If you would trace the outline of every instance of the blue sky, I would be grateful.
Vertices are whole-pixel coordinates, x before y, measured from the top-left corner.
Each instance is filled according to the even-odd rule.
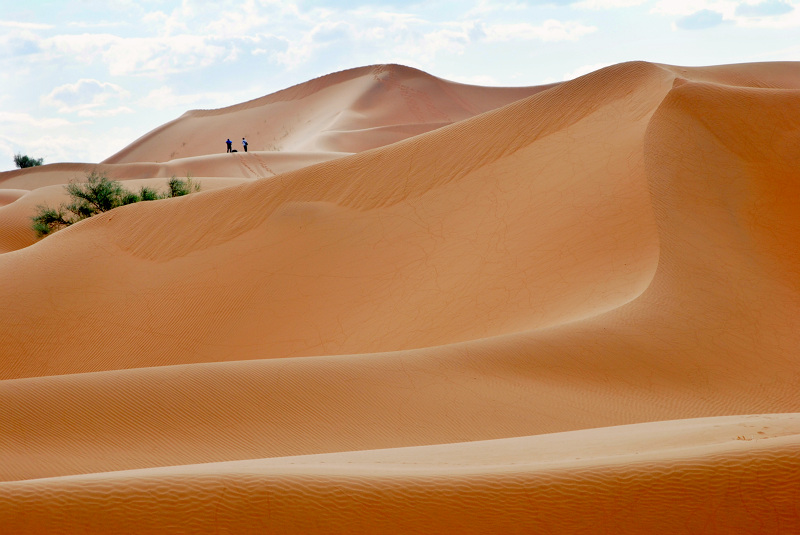
[[[70,161],[99,162],[142,135],[191,109],[224,107],[254,98],[339,70],[378,63],[402,63],[449,80],[484,85],[534,85],[573,78],[604,66],[634,59],[678,65],[704,65],[800,59],[800,0],[428,0],[423,2],[390,0],[368,2],[352,0],[59,0],[0,1],[0,170],[13,169],[14,152],[45,158],[45,163]]]

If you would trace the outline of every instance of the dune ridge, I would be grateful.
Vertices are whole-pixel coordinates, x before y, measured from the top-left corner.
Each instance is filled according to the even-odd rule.
[[[351,131],[395,127],[399,133],[387,136],[396,142],[409,136],[403,127],[414,129],[412,135],[428,129],[434,129],[510,103],[547,87],[513,88],[495,88],[477,87],[445,81],[418,70],[398,65],[379,65],[338,72],[247,102],[215,110],[193,110],[147,134],[118,153],[106,159],[104,163],[147,161],[143,156],[160,161],[221,152],[226,138],[231,138],[240,151],[240,137],[247,137],[252,151],[290,151],[301,150],[347,152],[358,152],[377,146],[375,136],[355,136],[354,140],[341,134]],[[338,145],[347,139],[346,148],[358,150],[344,150]],[[225,130],[235,130],[242,134],[225,134]],[[216,139],[210,133],[220,136]]]
[[[90,527],[90,533],[112,530],[155,532],[163,528],[162,510],[177,511],[185,530],[204,532],[210,524],[241,533],[264,531],[322,533],[337,531],[393,533],[403,530],[472,533],[495,533],[546,530],[561,534],[585,530],[587,520],[622,533],[727,532],[742,530],[772,532],[795,525],[797,500],[800,496],[795,476],[800,460],[798,414],[704,419],[586,430],[562,434],[450,445],[208,464],[26,481],[0,484],[0,496],[14,496],[36,515],[30,523],[43,531]],[[723,512],[710,521],[703,507],[710,503]],[[767,437],[760,425],[792,434]],[[10,525],[16,516],[0,510]],[[54,511],[42,511],[42,504],[57,505]],[[684,452],[686,441],[697,445]]]
[[[183,166],[203,183],[205,191],[182,198],[132,205],[87,220],[32,245],[20,231],[35,199],[56,198],[62,173],[91,168],[86,164],[0,174],[2,228],[0,256],[0,459],[0,523],[19,533],[154,533],[165,528],[201,533],[408,533],[595,533],[786,533],[800,530],[800,406],[798,349],[800,201],[800,63],[771,63],[689,68],[636,62],[608,67],[564,84],[518,89],[463,86],[401,66],[375,66],[338,73],[230,108],[191,112],[150,133],[99,165],[134,183],[157,183]],[[259,132],[247,154],[219,154],[217,132],[247,122]]]

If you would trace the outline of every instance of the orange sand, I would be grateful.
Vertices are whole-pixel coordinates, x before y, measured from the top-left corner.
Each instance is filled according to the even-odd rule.
[[[800,533],[800,261],[800,62],[691,68],[629,62],[558,85],[526,88],[485,88],[451,83],[403,66],[378,66],[340,72],[228,109],[190,112],[150,133],[99,165],[63,164],[0,174],[0,524],[13,533]],[[63,200],[61,185],[95,168],[132,185],[162,185],[170,175],[198,177],[204,191],[188,197],[131,205],[75,225],[37,243],[28,223],[37,205]],[[250,153],[225,154],[224,139],[250,141]]]

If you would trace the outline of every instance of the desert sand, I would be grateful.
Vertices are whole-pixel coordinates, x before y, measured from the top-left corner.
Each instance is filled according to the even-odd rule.
[[[800,63],[767,63],[691,68],[636,62],[612,66],[561,84],[515,88],[470,87],[394,64],[342,71],[227,109],[189,111],[98,164],[64,163],[0,174],[0,524],[7,533],[616,533],[781,534],[800,531]],[[116,208],[37,241],[29,223],[37,205],[66,200],[62,185],[96,169],[129,185],[162,187],[169,176],[193,176],[203,187],[198,194]],[[249,153],[226,154],[224,140],[249,139]]]

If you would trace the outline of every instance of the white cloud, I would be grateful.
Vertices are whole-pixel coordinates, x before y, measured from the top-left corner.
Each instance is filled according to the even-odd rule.
[[[511,11],[519,11],[527,9],[528,7],[525,3],[521,2],[486,0],[479,0],[476,4],[466,12],[465,17],[468,19],[477,16],[484,17],[492,13]]]
[[[122,106],[103,110],[85,109],[78,111],[78,116],[83,117],[90,117],[94,118],[107,117],[112,117],[124,114],[134,113],[134,110],[126,106]]]
[[[192,108],[212,109],[229,106],[252,99],[253,90],[245,90],[234,92],[226,92],[216,91],[187,94],[177,94],[170,86],[163,86],[151,91],[137,103],[140,107],[160,110],[174,108],[185,110]]]
[[[276,36],[277,39],[285,43],[285,49],[281,51],[272,51],[268,56],[277,63],[281,64],[290,69],[297,68],[307,61],[312,55],[316,47],[310,35],[306,34],[300,39],[293,40],[282,37]]]
[[[183,72],[189,70],[208,66],[219,60],[223,59],[231,52],[227,47],[216,43],[213,38],[193,35],[181,35],[165,37],[146,37],[126,38],[108,34],[80,34],[78,35],[59,35],[43,40],[42,46],[52,53],[88,63],[100,60],[106,64],[111,75],[160,75]]]
[[[4,169],[13,169],[12,156],[18,152],[37,158],[44,158],[44,164],[60,162],[99,162],[122,149],[130,142],[135,134],[125,129],[113,129],[104,131],[103,135],[96,136],[83,131],[79,133],[73,129],[66,131],[53,128],[42,127],[34,132],[9,132],[0,136],[0,161],[4,158],[6,163],[0,166],[0,172]]]
[[[68,27],[81,28],[85,29],[88,28],[109,28],[126,27],[130,25],[128,22],[120,21],[98,21],[94,22],[84,21],[71,21],[67,23]]]
[[[415,62],[431,62],[439,53],[462,54],[471,41],[469,33],[471,25],[463,26],[454,25],[426,32],[407,31],[401,34],[396,38],[391,57],[399,56],[411,58],[415,58]]]
[[[778,0],[661,0],[653,7],[653,12],[681,17],[675,27],[679,27],[700,17],[704,13],[716,13],[721,22],[732,23],[739,27],[789,28],[800,27],[800,6],[797,1]]]
[[[785,28],[800,27],[800,5],[784,0],[767,0],[759,2],[746,2],[737,6],[735,13],[735,19],[738,25],[744,27]]]
[[[555,41],[576,40],[581,37],[596,31],[597,27],[584,25],[573,21],[563,22],[551,19],[537,26],[525,22],[521,23],[487,25],[483,27],[487,42],[520,41],[536,39],[548,42]]]
[[[112,101],[124,99],[130,96],[129,92],[116,84],[90,79],[82,79],[73,84],[65,84],[55,88],[47,95],[41,99],[43,105],[56,107],[60,113],[77,113],[81,116],[89,117],[110,116],[133,111],[121,105],[113,109],[100,109],[109,105]]]
[[[708,10],[722,13],[727,18],[733,17],[736,7],[740,2],[728,0],[659,0],[653,8],[653,12],[671,15],[684,16],[691,15],[699,11]]]
[[[63,34],[44,39],[40,43],[43,50],[48,52],[57,57],[66,57],[72,60],[89,63],[100,57],[104,49],[108,48],[114,43],[123,39],[111,34],[95,34],[85,33],[83,34]]]
[[[201,36],[181,35],[176,37],[123,39],[114,42],[102,53],[112,75],[131,74],[154,74],[177,73],[194,68],[205,67],[226,56],[225,47],[210,43],[208,39]]]
[[[613,9],[636,6],[646,3],[651,0],[583,0],[573,4],[573,7],[577,8],[597,10],[606,9]]]
[[[6,21],[0,20],[0,27],[29,30],[42,30],[51,29],[55,27],[49,24],[33,23],[13,21]]]
[[[277,35],[273,34],[265,37],[277,45],[269,54],[270,59],[290,69],[296,69],[308,61],[320,51],[331,46],[331,44],[355,43],[362,42],[365,34],[359,32],[352,23],[332,19],[315,23],[307,29],[297,30],[297,35],[292,37],[290,32],[285,35]],[[369,31],[375,32],[376,28],[372,25]]]
[[[122,137],[107,134],[95,137],[86,135],[62,134],[58,135],[46,133],[29,140],[25,144],[26,150],[29,154],[45,158],[45,163],[50,163],[70,161],[85,162],[99,162],[123,148],[130,142],[130,135]]]
[[[792,12],[795,8],[786,0],[762,0],[756,3],[746,2],[738,5],[736,9],[736,14],[741,16],[752,17],[778,16]]]
[[[243,3],[235,9],[226,10],[219,17],[205,25],[203,29],[204,34],[217,36],[219,38],[229,37],[232,38],[244,36],[254,32],[257,28],[269,27],[273,17],[263,15],[262,10],[258,8],[254,2],[249,1]]]
[[[0,32],[0,58],[5,57],[13,57],[26,56],[40,52],[40,47],[41,39],[33,30],[13,28],[13,30]]]
[[[0,125],[5,125],[6,127],[15,126],[27,127],[37,129],[49,129],[77,124],[62,118],[38,118],[26,113],[10,112],[0,111]]]
[[[724,23],[725,19],[723,14],[719,12],[710,10],[701,10],[692,14],[681,17],[674,22],[673,28],[688,30],[701,30],[714,27]]]

